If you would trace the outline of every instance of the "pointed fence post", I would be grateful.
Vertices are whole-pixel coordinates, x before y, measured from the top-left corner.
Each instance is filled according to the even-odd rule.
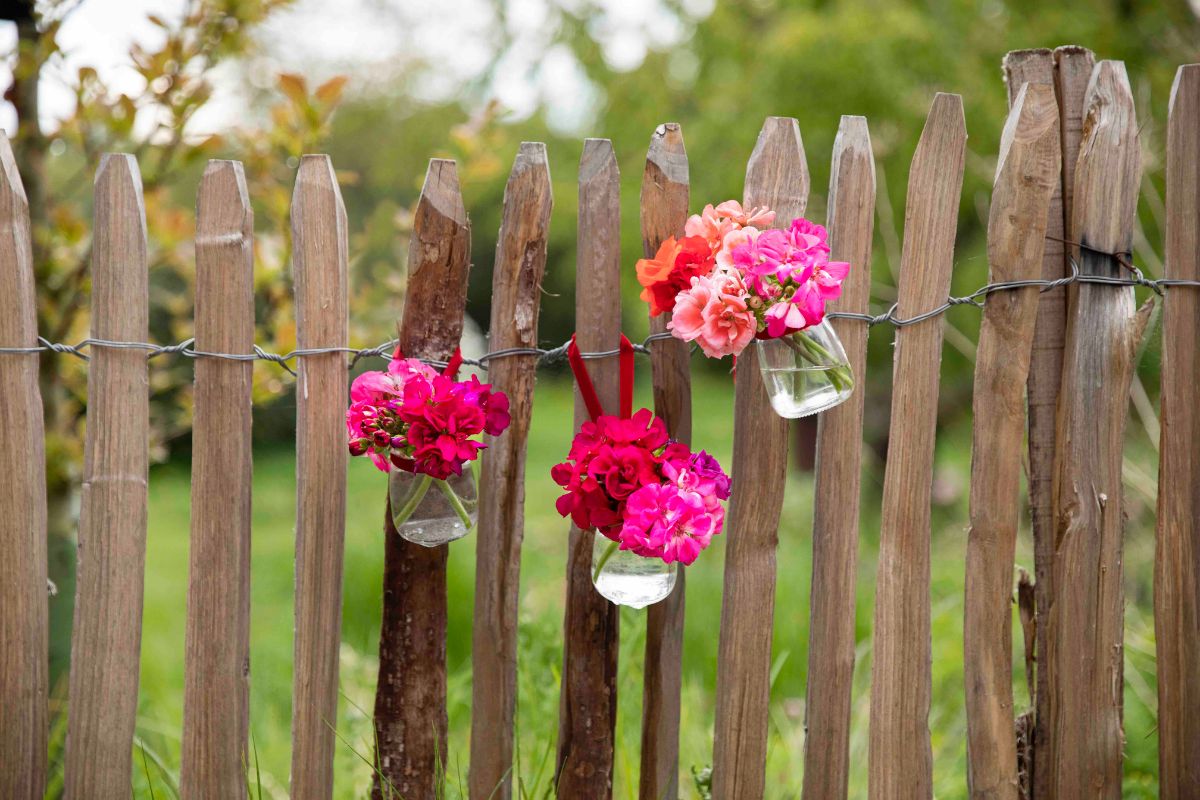
[[[889,442],[883,493],[872,671],[869,755],[869,794],[872,800],[932,798],[932,755],[928,723],[931,693],[930,523],[932,480],[944,317],[940,316],[897,329]],[[944,303],[949,291],[965,153],[966,132],[961,96],[939,93],[935,97],[910,167],[897,315],[901,320],[914,317]]]
[[[0,730],[0,797],[40,800],[44,794],[47,756],[48,616],[44,430],[38,378],[39,354],[0,354],[0,475],[0,578],[0,708],[4,709],[5,721]],[[0,134],[0,347],[27,348],[37,346],[36,302],[28,203],[8,139]]]
[[[389,496],[384,520],[385,556],[379,670],[373,720],[376,750],[372,798],[435,799],[447,759],[448,725],[446,702],[447,566],[449,544],[428,548],[402,539],[394,526]],[[409,251],[408,276],[398,349],[406,357],[446,361],[461,341],[470,261],[470,227],[462,199],[454,160],[431,159],[416,208]]]
[[[518,355],[495,360],[488,364],[488,381],[510,398],[511,425],[500,437],[490,439],[482,460],[479,518],[476,535],[476,583],[472,648],[473,677],[469,783],[471,800],[509,800],[512,795],[514,760],[514,723],[517,695],[518,596],[521,548],[524,530],[525,468],[537,359],[534,355]],[[547,256],[547,234],[553,200],[545,144],[522,142],[507,184],[493,276],[489,349],[536,348],[542,282]]]
[[[1085,283],[1075,286],[1069,316],[1057,439],[1055,519],[1055,600],[1050,613],[1048,639],[1062,679],[1050,687],[1049,785],[1051,797],[1120,798],[1122,775],[1123,610],[1122,567],[1122,450],[1134,356],[1148,315],[1135,313],[1133,288]],[[1127,277],[1127,272],[1110,253],[1129,253],[1141,173],[1137,122],[1124,66],[1120,62],[1100,61],[1093,71],[1086,96],[1084,134],[1075,176],[1072,236],[1083,246],[1070,248],[1084,276]]]
[[[648,607],[644,675],[639,799],[643,800],[675,800],[679,797],[678,774],[682,656],[686,569],[680,566],[675,588],[667,598]],[[660,125],[651,138],[643,175],[640,204],[643,251],[647,258],[653,257],[664,239],[681,236],[688,216],[689,186],[688,164],[681,127],[675,122]],[[656,415],[664,420],[671,439],[691,443],[691,401],[690,346],[675,338],[655,341],[649,345]],[[667,315],[650,318],[650,333],[666,332]]]
[[[1049,696],[1054,674],[1047,622],[1053,601],[1055,537],[1053,527],[1053,479],[1057,409],[1062,380],[1068,297],[1073,287],[1060,287],[1040,292],[1028,383],[1029,502],[1031,511],[1034,554],[1035,645],[1031,652],[1036,664],[1035,685],[1029,688],[1034,701],[1034,726],[1031,786],[1034,797],[1047,797],[1046,770],[1037,768],[1039,761],[1045,764],[1049,735]],[[1058,103],[1061,162],[1059,184],[1050,200],[1041,278],[1054,281],[1071,273],[1065,240],[1069,237],[1074,174],[1082,129],[1083,98],[1095,59],[1091,51],[1075,46],[1063,46],[1052,51],[1043,49],[1008,52],[1003,63],[1010,107],[1023,83],[1039,83],[1053,85]]]
[[[1167,800],[1200,797],[1200,660],[1200,492],[1200,400],[1200,288],[1177,288],[1167,293],[1163,315],[1162,422],[1155,572],[1155,622],[1158,664],[1160,793]],[[1166,278],[1200,281],[1200,63],[1179,67],[1172,90],[1168,128],[1166,184]]]
[[[565,639],[557,763],[557,796],[564,800],[611,799],[616,704],[619,608],[595,591],[591,580],[594,531],[580,531],[572,524],[569,536],[564,634]],[[579,218],[576,305],[577,343],[582,352],[609,350],[617,347],[621,331],[619,205],[619,172],[609,139],[586,139],[579,171]],[[618,364],[616,356],[588,361],[587,367],[602,405],[609,414],[618,408]],[[575,431],[589,416],[577,388],[575,407]]]
[[[248,762],[251,502],[252,465],[251,436],[253,362],[200,358],[195,361],[191,534],[185,660],[184,714],[180,792],[190,796],[234,796],[245,792]],[[253,216],[241,162],[211,160],[202,178],[197,200],[195,347],[196,351],[253,355],[255,320],[253,285]]]
[[[738,359],[735,383],[735,420],[732,464],[733,492],[725,526],[727,542],[717,673],[713,776],[713,794],[720,800],[755,800],[764,796],[771,652],[776,576],[776,550],[787,468],[788,422],[773,411],[761,377],[755,347],[748,347]],[[771,116],[765,121],[747,166],[743,204],[748,207],[767,205],[776,211],[776,225],[782,227],[805,212],[809,189],[809,175],[797,120]]]
[[[837,320],[833,323],[849,359],[856,386],[848,401],[819,415],[817,436],[813,533],[813,570],[807,689],[803,797],[829,799],[847,797],[852,689],[855,655],[856,576],[859,529],[860,491],[868,327],[859,320]],[[869,310],[872,241],[875,201],[875,167],[866,117],[842,116],[834,143],[827,220],[832,259],[852,264],[840,298],[831,305],[831,310],[866,314]]]
[[[85,453],[80,514],[77,577],[71,661],[65,792],[67,798],[128,796],[131,785],[132,749],[137,709],[147,516],[149,397],[146,354],[143,350],[100,347],[90,353]],[[148,302],[145,217],[140,172],[132,154],[104,154],[95,179],[91,338],[113,341],[146,342],[148,334]]]
[[[345,530],[347,453],[344,415],[348,400],[346,358],[342,352],[299,357],[297,368],[297,490],[295,620],[291,790],[292,800],[324,800],[332,796],[335,731],[337,722],[339,654],[342,610],[343,551]],[[346,347],[348,342],[347,278],[348,247],[346,214],[331,161],[325,155],[306,155],[301,159],[292,200],[293,261],[298,348]]]
[[[1017,800],[1020,795],[1012,684],[1012,597],[1017,535],[1020,519],[1020,484],[1025,416],[1023,402],[1039,307],[1038,288],[1028,287],[986,297],[975,367],[970,515],[966,563],[964,652],[968,745],[968,785],[972,798]],[[1003,131],[990,209],[988,233],[989,282],[1037,279],[1042,273],[1046,229],[1051,200],[1060,179],[1060,149],[1057,106],[1052,85],[1025,83],[1018,91]]]

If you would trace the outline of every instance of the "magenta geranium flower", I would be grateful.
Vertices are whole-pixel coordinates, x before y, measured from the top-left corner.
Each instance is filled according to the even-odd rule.
[[[351,385],[351,404],[347,411],[348,444],[351,455],[367,455],[379,470],[387,472],[394,468],[425,474],[440,480],[462,473],[464,465],[476,459],[486,445],[480,440],[481,434],[500,435],[510,422],[507,397],[472,376],[463,382],[442,374],[416,359],[405,359],[397,356],[392,359],[386,372],[376,371],[364,372]]]

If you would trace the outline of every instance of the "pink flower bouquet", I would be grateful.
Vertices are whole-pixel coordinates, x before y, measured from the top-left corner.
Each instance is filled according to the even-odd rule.
[[[685,444],[669,439],[664,422],[645,407],[630,415],[632,387],[622,386],[622,412],[620,417],[603,413],[573,341],[569,355],[592,419],[583,424],[573,440],[567,459],[551,469],[552,478],[565,491],[556,502],[557,511],[582,530],[595,530],[609,541],[594,557],[593,582],[610,599],[639,607],[662,597],[644,602],[627,602],[627,594],[610,595],[603,585],[602,574],[614,555],[625,554],[638,557],[632,572],[648,576],[655,571],[638,561],[657,560],[668,567],[677,562],[689,566],[723,528],[725,502],[730,496],[730,480],[714,458],[703,451],[693,453]],[[633,354],[623,336],[623,357]],[[672,585],[675,573],[660,569],[659,574],[667,574]],[[633,375],[631,366],[622,374]]]
[[[770,229],[776,214],[766,207],[746,209],[732,199],[715,207],[707,204],[702,213],[688,218],[682,239],[667,238],[653,258],[639,260],[635,270],[651,315],[669,314],[668,330],[679,339],[696,343],[709,358],[736,357],[752,342],[776,342],[778,346],[765,351],[760,346],[761,364],[775,408],[785,416],[804,416],[794,412],[798,380],[817,381],[829,387],[838,400],[818,408],[805,404],[805,414],[826,408],[847,397],[854,384],[844,352],[825,319],[827,302],[837,298],[851,265],[831,260],[826,228],[799,217],[783,229]]]
[[[346,415],[350,454],[369,457],[380,471],[392,473],[389,483],[393,520],[400,534],[420,544],[439,544],[467,533],[474,523],[474,475],[463,467],[474,462],[486,446],[480,439],[483,434],[498,436],[510,425],[508,398],[472,376],[462,382],[453,377],[461,360],[457,353],[443,374],[416,359],[404,358],[397,351],[386,371],[369,371],[358,376],[351,385],[351,402]],[[435,485],[442,495],[435,501],[425,498],[430,487]],[[427,513],[422,519],[409,523],[419,507]],[[438,510],[448,512],[443,524],[438,523]]]

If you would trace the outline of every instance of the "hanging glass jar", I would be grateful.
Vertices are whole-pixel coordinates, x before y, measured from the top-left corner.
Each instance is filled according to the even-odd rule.
[[[825,411],[845,401],[853,391],[854,383],[850,364],[840,341],[828,318],[822,320],[819,324],[778,338],[756,340],[759,367],[773,409],[783,418],[799,418]]]
[[[599,533],[594,533],[592,579],[596,591],[613,603],[639,609],[660,601],[670,594],[676,582],[678,563],[667,564],[661,558],[640,556],[630,550],[620,550],[618,544]]]
[[[393,525],[402,538],[419,545],[433,547],[461,538],[469,533],[476,523],[478,510],[478,496],[477,481],[474,469],[468,466],[460,476],[452,475],[444,481],[426,475],[393,468],[389,474],[389,494]]]

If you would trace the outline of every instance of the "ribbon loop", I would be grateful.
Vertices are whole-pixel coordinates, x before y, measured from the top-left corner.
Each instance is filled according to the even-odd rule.
[[[622,333],[620,338],[619,353],[619,401],[620,417],[624,419],[630,418],[632,414],[635,364],[633,346],[629,339]]]
[[[568,360],[590,417],[594,421],[603,414],[603,409],[600,401],[585,365],[576,341],[576,335],[573,334],[567,349]]]

